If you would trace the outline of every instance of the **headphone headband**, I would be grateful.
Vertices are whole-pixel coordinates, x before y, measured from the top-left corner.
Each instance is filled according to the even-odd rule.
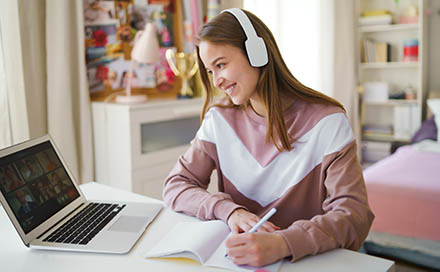
[[[247,38],[245,42],[245,46],[249,61],[253,67],[262,67],[268,63],[268,56],[266,47],[265,43],[263,39],[257,35],[256,31],[248,17],[242,9],[236,8],[230,8],[232,9],[223,10],[221,13],[227,12],[233,15],[237,20],[241,26]]]

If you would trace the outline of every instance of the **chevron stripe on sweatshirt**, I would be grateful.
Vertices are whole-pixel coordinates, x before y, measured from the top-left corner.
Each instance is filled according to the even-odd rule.
[[[274,148],[266,148],[267,152],[260,153],[250,152],[248,147],[242,141],[255,141],[255,139],[243,139],[243,133],[238,133],[224,117],[218,108],[213,107],[206,115],[197,135],[199,139],[216,145],[217,155],[223,174],[244,196],[257,202],[263,207],[276,200],[291,188],[303,180],[306,175],[322,162],[325,156],[341,150],[354,139],[351,128],[345,114],[340,112],[327,115],[318,121],[293,144],[294,149],[289,152],[278,152],[274,155]],[[265,128],[253,132],[257,135],[247,134],[247,137],[257,138],[261,141],[265,139]]]

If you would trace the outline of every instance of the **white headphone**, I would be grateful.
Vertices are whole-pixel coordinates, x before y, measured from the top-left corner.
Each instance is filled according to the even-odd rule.
[[[230,13],[237,19],[245,33],[247,39],[245,42],[245,46],[249,61],[253,67],[262,67],[268,63],[268,56],[266,46],[263,38],[259,37],[256,32],[252,24],[247,16],[241,9],[237,8],[227,9],[222,11],[221,13],[226,12]]]

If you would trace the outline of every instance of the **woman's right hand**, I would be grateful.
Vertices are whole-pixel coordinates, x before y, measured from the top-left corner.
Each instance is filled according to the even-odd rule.
[[[258,216],[244,209],[240,208],[235,210],[229,217],[227,222],[232,232],[235,233],[248,232],[260,219]],[[257,231],[269,232],[273,232],[280,229],[279,227],[268,221],[267,220]]]

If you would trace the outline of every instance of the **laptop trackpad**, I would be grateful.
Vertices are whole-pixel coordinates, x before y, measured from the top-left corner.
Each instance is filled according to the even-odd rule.
[[[142,230],[146,223],[145,217],[133,216],[126,216],[122,215],[115,223],[114,222],[108,230],[110,231],[127,232],[134,232],[136,233]]]

